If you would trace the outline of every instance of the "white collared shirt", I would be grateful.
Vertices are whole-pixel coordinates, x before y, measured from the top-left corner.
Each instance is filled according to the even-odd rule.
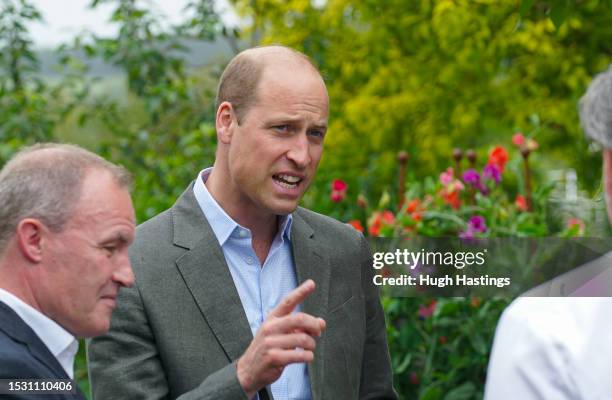
[[[0,288],[0,300],[12,309],[36,334],[55,357],[66,372],[70,379],[74,379],[74,361],[78,348],[78,342],[75,337],[51,319],[9,292]]]
[[[554,297],[548,298],[522,297],[517,299],[504,311],[497,328],[491,356],[489,361],[484,400],[535,400],[539,399],[572,400],[608,400],[612,391],[612,381],[609,376],[612,365],[612,321],[610,314],[612,299],[605,297]]]

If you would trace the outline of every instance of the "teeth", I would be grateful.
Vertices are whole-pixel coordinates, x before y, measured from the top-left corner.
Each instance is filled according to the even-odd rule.
[[[279,178],[290,183],[296,183],[300,181],[301,179],[298,177],[285,174],[281,174],[277,176],[279,177]]]
[[[277,183],[281,186],[285,188],[292,189],[296,187],[298,185],[294,184],[290,184],[279,180],[277,180]]]

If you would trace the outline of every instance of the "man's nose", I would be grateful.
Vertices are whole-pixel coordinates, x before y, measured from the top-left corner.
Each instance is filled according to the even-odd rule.
[[[289,160],[294,162],[298,168],[304,168],[308,166],[311,162],[310,149],[310,144],[307,135],[304,131],[304,134],[296,135],[294,140],[291,145],[291,149],[288,151],[287,156]]]
[[[120,264],[113,274],[113,280],[123,286],[129,287],[133,286],[135,281],[135,277],[129,259],[127,255],[123,256]]]

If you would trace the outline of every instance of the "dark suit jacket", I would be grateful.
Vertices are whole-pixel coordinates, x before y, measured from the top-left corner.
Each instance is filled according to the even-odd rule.
[[[135,242],[129,252],[137,283],[130,289],[122,289],[108,335],[93,339],[88,346],[90,377],[95,400],[120,399],[204,399],[217,400],[246,398],[236,376],[236,362],[250,344],[252,336],[247,319],[220,246],[194,198],[193,183],[171,208],[138,227]],[[347,225],[303,209],[294,212],[291,236],[298,283],[310,278],[318,285],[315,291],[302,305],[302,311],[326,319],[327,329],[318,342],[314,360],[308,367],[313,399],[397,399],[392,387],[392,373],[387,345],[384,316],[376,287],[372,285],[372,269],[369,248],[363,236]]]
[[[0,301],[0,379],[70,379],[63,368],[36,334],[12,309]],[[0,399],[16,399],[85,400],[82,394],[77,388],[78,394],[47,394],[43,395],[23,394],[1,394]]]

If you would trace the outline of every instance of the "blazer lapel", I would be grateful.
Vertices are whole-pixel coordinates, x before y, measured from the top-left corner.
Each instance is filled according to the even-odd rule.
[[[19,317],[17,313],[4,303],[0,301],[0,319],[3,323],[0,327],[6,334],[10,336],[16,341],[26,344],[31,354],[53,372],[54,376],[60,379],[69,379],[64,369],[42,341],[30,327]]]
[[[231,362],[243,354],[253,337],[239,296],[236,289],[221,248],[208,222],[201,211],[193,193],[193,183],[178,200],[171,210],[173,216],[174,230],[174,244],[187,250],[176,262],[178,269],[197,304],[204,318]]]
[[[304,301],[301,308],[302,312],[325,319],[328,307],[330,270],[327,261],[320,255],[325,253],[317,249],[322,245],[316,240],[314,231],[303,219],[298,212],[293,212],[294,217],[291,234],[291,240],[298,284],[312,278],[316,285],[315,292]],[[314,361],[307,366],[311,383],[312,400],[321,399],[321,384],[323,380],[324,368],[323,362],[325,349],[325,340],[318,340]]]

